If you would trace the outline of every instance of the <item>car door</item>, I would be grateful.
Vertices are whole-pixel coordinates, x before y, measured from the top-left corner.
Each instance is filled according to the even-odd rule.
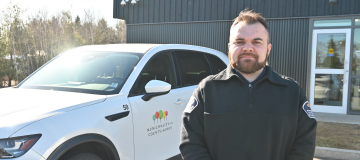
[[[181,114],[186,104],[185,96],[181,94],[176,87],[177,87],[174,65],[171,52],[169,51],[164,51],[154,55],[145,66],[133,86],[128,99],[132,108],[134,131],[135,158],[140,160],[145,159],[167,159],[180,153],[178,148],[180,134]],[[168,94],[154,97],[148,101],[144,101],[141,97],[146,93],[145,86],[150,80],[160,80],[171,84],[172,88]]]

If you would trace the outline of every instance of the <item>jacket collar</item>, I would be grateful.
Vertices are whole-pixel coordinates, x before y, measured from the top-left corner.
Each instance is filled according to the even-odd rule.
[[[268,64],[266,70],[264,77],[264,78],[269,80],[270,82],[281,85],[288,85],[288,83],[278,74],[274,71],[273,70],[270,65],[269,67]],[[225,70],[214,76],[213,80],[221,80],[225,81],[230,79],[231,77],[235,76],[239,78],[241,78],[235,73],[236,71],[232,68],[233,67],[229,64]]]

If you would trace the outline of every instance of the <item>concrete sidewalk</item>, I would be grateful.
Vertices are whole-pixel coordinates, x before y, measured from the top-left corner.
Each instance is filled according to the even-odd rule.
[[[314,112],[315,117],[317,121],[326,122],[342,123],[351,124],[360,124],[360,115],[350,115],[340,114],[328,113],[324,113]]]
[[[351,150],[341,149],[332,148],[324,147],[318,147],[317,145],[315,152],[315,157],[323,157],[324,160],[326,160],[330,158],[336,160],[359,160],[360,158],[360,151]]]
[[[360,151],[354,150],[350,150],[333,148],[321,147],[317,146],[315,152],[315,156],[314,160],[360,160]],[[356,124],[360,125],[360,115],[349,115],[341,114],[325,113],[321,113],[315,112],[314,114],[317,121],[324,122],[342,123],[349,124]]]

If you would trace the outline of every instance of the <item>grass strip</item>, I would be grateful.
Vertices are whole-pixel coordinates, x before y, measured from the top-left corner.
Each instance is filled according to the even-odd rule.
[[[316,144],[317,146],[334,148],[345,149],[356,150],[360,150],[360,125],[356,124],[346,124],[340,123],[324,122],[320,122],[318,121],[317,131]]]

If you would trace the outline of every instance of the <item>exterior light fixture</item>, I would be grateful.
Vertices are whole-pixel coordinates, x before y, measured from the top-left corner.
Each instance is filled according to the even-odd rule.
[[[120,4],[123,6],[125,6],[128,1],[129,3],[129,0],[122,0]],[[131,0],[131,4],[134,5],[138,2],[136,1],[140,1],[138,0]]]
[[[337,3],[337,0],[329,0],[329,3]]]

